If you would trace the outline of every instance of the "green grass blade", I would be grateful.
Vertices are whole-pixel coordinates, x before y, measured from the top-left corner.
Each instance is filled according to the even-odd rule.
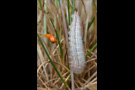
[[[59,5],[61,8],[60,4],[60,0],[58,0],[59,4]]]
[[[65,85],[67,87],[69,87],[62,77],[53,63],[48,53],[47,52],[46,48],[45,48],[43,43],[41,39],[38,34],[37,32],[37,36],[39,40],[39,41],[41,44],[47,56],[53,67],[57,73],[59,77],[60,77],[62,81]]]
[[[51,18],[49,17],[50,20],[52,24],[54,29],[55,29],[56,37],[57,38],[60,49],[61,57],[63,60],[63,54],[62,49],[58,35],[58,34],[55,27],[53,22]]]
[[[40,0],[38,0],[40,5],[40,8],[43,9],[43,7]]]
[[[93,18],[89,25],[88,24],[88,29],[87,29],[88,31],[94,21],[95,19],[95,17],[93,17]]]
[[[38,26],[41,22],[41,19],[38,23],[40,23],[36,25]]]
[[[72,14],[74,14],[75,2],[75,0],[73,0],[73,5],[72,10]],[[72,23],[72,19],[71,17],[71,21]]]
[[[70,78],[71,74],[70,73],[66,79],[67,80]]]
[[[61,29],[60,27],[59,39],[61,40]],[[59,47],[59,52],[61,52],[60,49]]]
[[[88,50],[88,53],[84,56],[86,57],[94,50],[97,45],[97,42],[92,48],[89,52]]]
[[[70,7],[69,0],[68,1],[68,22],[70,26]]]
[[[72,10],[72,14],[74,14],[75,2],[75,0],[73,0],[73,5]]]

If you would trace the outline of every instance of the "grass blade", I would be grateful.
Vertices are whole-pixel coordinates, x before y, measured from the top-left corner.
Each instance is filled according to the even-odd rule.
[[[73,0],[73,5],[72,10],[72,14],[74,14],[75,2],[75,0]]]
[[[58,34],[55,27],[53,22],[51,18],[49,17],[50,20],[52,24],[54,29],[55,29],[56,37],[57,38],[60,49],[61,57],[63,60],[63,54],[60,42],[58,35]]]
[[[43,7],[40,0],[38,0],[40,5],[40,8],[43,9]]]
[[[69,0],[68,1],[68,20],[70,26],[70,7]]]
[[[90,52],[89,50],[88,53],[84,56],[86,57],[94,50],[97,45],[97,43],[91,48]]]
[[[71,75],[69,74],[65,80],[65,81],[69,80],[69,79]],[[61,85],[60,90],[63,86],[63,83],[62,86]]]
[[[73,0],[73,5],[72,10],[72,14],[74,14],[75,2],[75,0]],[[72,19],[71,17],[71,21],[72,23]]]
[[[44,12],[44,20],[43,18],[44,22],[44,25],[43,23],[44,29],[44,34],[47,34],[47,24],[46,20],[47,22],[47,18]],[[47,8],[45,4],[44,6],[44,10],[47,11]],[[44,41],[47,42],[47,38],[43,37]],[[47,3],[47,0],[44,0],[45,3]]]
[[[50,62],[57,73],[59,77],[60,77],[62,81],[65,85],[67,87],[69,87],[62,77],[53,63],[48,53],[47,52],[47,51],[44,46],[42,41],[37,32],[37,36],[43,48],[43,49],[45,52]]]
[[[95,17],[93,17],[93,18],[89,25],[88,26],[88,31],[94,21],[95,19]]]
[[[63,21],[65,34],[66,41],[67,49],[69,48],[68,41],[68,36],[67,25],[65,20],[67,20],[65,18],[63,6],[62,0],[60,0],[61,9],[62,13]]]
[[[37,44],[37,50],[42,64],[44,62],[43,59],[44,59],[42,54],[41,51],[39,44]],[[47,79],[48,80],[49,80],[44,66],[43,67],[43,71],[44,69],[45,76]]]

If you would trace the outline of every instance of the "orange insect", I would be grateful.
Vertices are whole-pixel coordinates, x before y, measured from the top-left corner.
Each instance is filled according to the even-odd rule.
[[[55,43],[57,41],[55,37],[53,35],[49,34],[43,34],[45,35],[41,35],[46,37],[53,43]]]

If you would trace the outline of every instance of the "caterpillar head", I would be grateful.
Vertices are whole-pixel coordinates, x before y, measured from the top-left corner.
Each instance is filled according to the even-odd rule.
[[[74,16],[78,16],[79,18],[79,16],[78,12],[73,12],[75,13],[71,15],[72,20],[74,18],[76,17]]]

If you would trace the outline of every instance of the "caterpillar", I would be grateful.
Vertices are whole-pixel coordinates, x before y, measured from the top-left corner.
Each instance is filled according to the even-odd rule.
[[[82,29],[81,26],[81,21],[79,16],[78,13],[75,12],[71,17],[72,19],[73,20],[71,25],[69,26],[70,30],[68,33],[69,35],[69,57],[70,65],[72,69],[75,74],[81,74],[83,71],[85,67],[85,63],[86,65],[85,60],[84,51],[82,38],[81,29]]]

